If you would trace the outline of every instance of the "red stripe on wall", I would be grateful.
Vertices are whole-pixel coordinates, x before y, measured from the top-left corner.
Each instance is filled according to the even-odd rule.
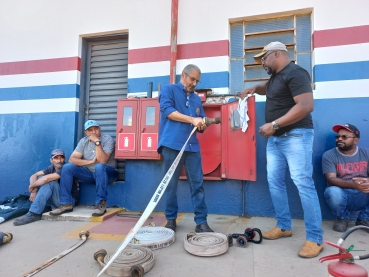
[[[346,45],[364,43],[369,43],[369,25],[362,25],[364,26],[359,26],[344,28],[326,30],[316,31],[313,34],[313,48]]]
[[[196,43],[178,45],[178,49],[177,58],[180,59],[204,58],[206,57],[227,56],[229,55],[229,40],[222,40],[220,41],[215,41]]]
[[[68,57],[66,58],[61,58],[40,60],[24,61],[14,62],[0,63],[0,75],[28,74],[33,73],[41,73],[50,72],[67,71],[76,70],[81,71],[81,57]]]
[[[139,49],[133,49],[128,51],[128,63],[130,64],[145,63],[151,62],[168,61],[170,60],[170,52],[171,54],[170,46],[164,46],[160,47],[145,48]]]
[[[229,40],[222,40],[220,41],[216,41],[196,43],[178,45],[177,54],[177,59],[183,59],[200,58],[222,56],[229,56]],[[129,50],[128,61],[129,64],[144,63],[150,62],[169,61],[171,51],[170,46],[164,46],[160,47],[146,48],[139,49],[135,49]]]

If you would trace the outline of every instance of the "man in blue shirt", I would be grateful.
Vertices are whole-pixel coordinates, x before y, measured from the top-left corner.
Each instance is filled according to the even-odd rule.
[[[162,154],[164,158],[164,162],[165,172],[167,172],[185,143],[193,128],[197,127],[198,131],[202,132],[207,128],[202,118],[205,116],[200,97],[194,93],[194,89],[200,81],[201,71],[196,65],[190,64],[183,69],[179,83],[164,86],[160,93],[159,99],[161,116],[160,123],[158,153]],[[214,232],[207,224],[207,207],[205,201],[205,195],[203,185],[203,176],[199,142],[194,134],[189,141],[165,192],[166,198],[166,202],[165,215],[167,219],[167,223],[165,227],[176,231],[176,221],[178,209],[177,194],[177,187],[181,169],[184,164],[186,171],[187,179],[190,185],[192,203],[194,207],[195,219],[196,225],[195,232]]]

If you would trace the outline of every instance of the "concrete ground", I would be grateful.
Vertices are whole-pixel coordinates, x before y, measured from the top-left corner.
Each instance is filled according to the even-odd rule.
[[[42,220],[23,226],[13,226],[13,219],[0,224],[0,232],[9,232],[13,234],[13,240],[9,243],[0,246],[0,276],[5,277],[21,276],[34,268],[56,256],[76,243],[80,241],[78,233],[82,230],[88,230],[91,235],[83,245],[35,275],[39,277],[62,277],[66,276],[79,277],[94,277],[101,271],[99,264],[92,258],[96,250],[104,249],[109,253],[113,254],[128,232],[139,219],[116,216],[122,209],[110,209],[104,217],[96,218],[90,218],[92,207],[76,207],[74,212],[58,218],[54,220],[45,214]],[[216,257],[200,257],[191,255],[184,249],[183,240],[186,234],[194,231],[195,225],[192,214],[185,213],[180,215],[177,221],[176,241],[169,247],[153,251],[155,258],[155,266],[143,276],[152,277],[175,277],[250,276],[260,277],[269,276],[279,277],[292,276],[328,276],[327,266],[328,262],[320,263],[319,258],[324,256],[338,253],[337,249],[327,245],[319,257],[310,259],[303,259],[298,257],[297,253],[305,238],[304,221],[293,219],[293,237],[273,241],[263,240],[261,244],[248,243],[247,248],[241,248],[234,245],[224,254]],[[275,220],[271,218],[257,217],[247,218],[235,216],[211,214],[207,217],[209,225],[217,232],[225,234],[238,233],[243,233],[246,228],[259,228],[263,232],[275,226]],[[362,230],[358,230],[350,235],[346,240],[343,246],[347,249],[352,244],[358,250],[365,250],[365,252],[354,252],[354,256],[369,253],[369,234]],[[322,227],[325,233],[323,238],[336,244],[342,234],[332,230],[332,221],[324,221]],[[145,223],[154,222],[156,226],[164,226],[166,221],[163,213],[152,213],[153,218]],[[356,262],[369,271],[369,259]]]

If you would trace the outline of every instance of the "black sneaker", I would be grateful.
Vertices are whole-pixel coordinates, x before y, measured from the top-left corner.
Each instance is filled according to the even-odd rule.
[[[369,220],[363,220],[357,219],[356,223],[355,224],[356,226],[360,225],[364,226],[369,227]],[[369,229],[364,230],[369,233]]]
[[[165,227],[166,228],[173,230],[175,233],[176,231],[176,220],[174,219],[172,220],[167,220],[167,223]]]
[[[200,224],[196,226],[195,231],[196,233],[209,232],[214,232],[209,226],[207,223],[207,222]]]
[[[333,230],[339,232],[344,232],[348,229],[349,219],[347,218],[345,219],[341,219],[337,217],[335,221],[333,226]]]
[[[21,217],[16,219],[13,221],[13,225],[18,226],[19,226],[31,223],[37,221],[41,220],[41,216],[42,215],[31,212],[28,212],[27,214]]]

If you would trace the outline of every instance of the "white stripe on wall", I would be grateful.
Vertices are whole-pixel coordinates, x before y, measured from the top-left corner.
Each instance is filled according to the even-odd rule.
[[[342,98],[365,97],[369,97],[369,79],[363,79],[359,80],[351,80],[339,81],[323,82],[319,82],[315,83],[314,99],[327,99]]]
[[[24,87],[41,86],[55,85],[74,84],[80,84],[80,73],[77,69],[72,71],[49,72],[45,73],[22,74],[12,75],[4,75],[0,76],[0,88]]]
[[[160,62],[143,63],[137,64],[129,64],[128,67],[128,78],[141,78],[145,77],[164,76],[169,76],[170,74],[170,61],[164,61]]]
[[[369,79],[364,79],[360,80],[335,81],[329,82],[319,82],[315,83],[315,90],[313,91],[314,99],[325,99],[346,98],[369,97]],[[256,98],[255,99],[256,102],[265,102],[267,97],[255,94]]]
[[[219,56],[217,57],[212,57],[191,59],[181,60],[177,60],[176,70],[176,74],[181,74],[184,67],[189,64],[194,64],[198,66],[203,73],[214,72],[221,72],[229,70],[229,56]],[[170,75],[170,61],[165,61],[161,62],[157,62],[134,64],[128,64],[128,78],[141,78],[145,77],[166,76]]]
[[[79,112],[79,98],[56,98],[54,99],[46,99],[26,100],[4,101],[0,101],[0,114],[16,114],[31,113],[68,112]]]
[[[363,43],[361,44],[345,45],[341,46],[327,47],[316,48],[314,51],[314,57],[315,55],[314,62],[316,64],[325,64],[338,63],[355,62],[369,60],[369,43]]]
[[[229,71],[229,56],[216,56],[218,57],[196,58],[192,59],[178,60],[177,63],[176,70],[176,74],[181,74],[184,67],[189,64],[193,64],[197,65],[200,69],[202,73],[215,72],[220,72]]]
[[[212,88],[213,94],[229,94],[229,89],[228,87],[225,87],[221,88]],[[128,96],[145,97],[147,96],[147,92],[136,92],[132,93],[128,93]],[[152,94],[152,98],[157,98],[158,96],[158,91],[153,91]]]

